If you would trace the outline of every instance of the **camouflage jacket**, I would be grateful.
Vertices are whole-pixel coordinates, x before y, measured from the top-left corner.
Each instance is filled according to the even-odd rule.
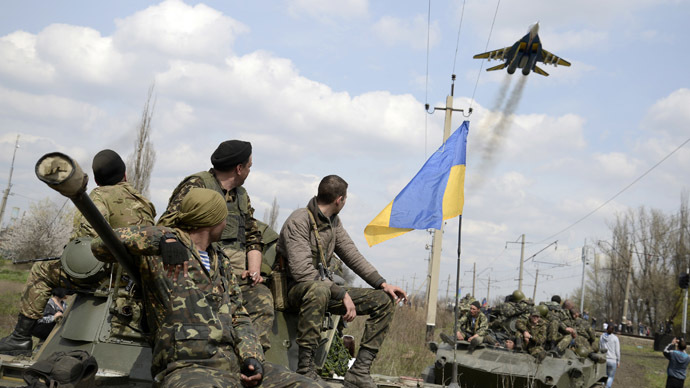
[[[330,267],[330,260],[334,253],[352,270],[372,287],[377,288],[386,281],[369,262],[363,257],[342,225],[338,216],[334,216],[329,219],[318,209],[315,196],[305,208],[295,210],[285,222],[281,230],[277,248],[278,253],[287,260],[288,272],[293,282],[317,281],[322,280],[331,284],[331,297],[340,301],[345,295],[345,290],[328,279],[322,279],[318,270],[318,265],[321,261],[317,241],[309,214],[310,211],[314,217],[326,260],[326,268]]]
[[[516,324],[516,328],[519,330],[520,334],[524,333],[526,331],[530,333],[531,337],[528,343],[527,347],[529,348],[537,346],[542,346],[546,343],[547,337],[547,333],[548,325],[542,318],[535,324],[529,319],[519,319]]]
[[[228,222],[224,231],[224,239],[231,228],[237,229],[235,217],[232,213],[236,213],[241,201],[240,196],[246,196],[246,212],[242,212],[243,217],[242,228],[245,234],[243,243],[247,252],[254,250],[262,251],[263,247],[261,236],[256,219],[253,216],[254,212],[248,195],[243,187],[235,188],[229,191],[223,189],[213,174],[213,168],[208,171],[204,171],[188,176],[175,188],[170,198],[166,211],[161,217],[162,218],[169,213],[179,210],[182,200],[191,189],[199,187],[212,189],[217,191],[225,198],[229,211],[228,218]],[[208,173],[213,179],[211,184],[205,184],[203,177]]]
[[[473,324],[472,322],[472,317],[470,312],[465,313],[458,321],[458,328],[468,337],[469,337],[475,334],[479,336],[484,336],[488,334],[488,320],[485,314],[484,315],[480,310]]]
[[[153,226],[156,213],[153,204],[127,182],[121,182],[114,185],[102,186],[97,187],[92,190],[89,196],[99,211],[111,227],[116,228],[139,225],[140,226]],[[71,239],[85,236],[96,237],[97,233],[83,216],[78,211],[74,219],[74,227]]]
[[[574,328],[579,336],[586,338],[590,345],[593,344],[596,339],[596,335],[590,324],[585,320],[581,318],[576,318],[574,321]]]
[[[134,263],[140,270],[147,317],[152,334],[153,359],[151,368],[153,375],[192,363],[202,363],[229,370],[239,370],[239,362],[247,358],[255,358],[263,362],[263,352],[246,310],[242,305],[241,292],[234,274],[224,265],[222,252],[212,249],[208,252],[211,263],[211,272],[204,268],[197,250],[188,234],[180,230],[162,227],[128,227],[114,230],[116,234],[133,257]],[[181,243],[188,248],[189,261],[188,278],[181,277],[175,282],[168,278],[160,256],[160,240],[166,232],[173,232]],[[99,260],[113,262],[113,258],[99,237],[92,241],[92,251]]]

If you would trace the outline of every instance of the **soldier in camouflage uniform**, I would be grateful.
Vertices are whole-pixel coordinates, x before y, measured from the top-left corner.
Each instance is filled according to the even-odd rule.
[[[545,346],[547,338],[547,325],[542,319],[540,311],[535,307],[530,314],[528,320],[522,319],[522,318],[518,320],[516,325],[522,336],[523,349],[535,357],[536,357],[539,362],[545,358],[546,354],[544,346]]]
[[[388,283],[360,253],[340,222],[338,214],[345,205],[347,193],[347,183],[339,176],[331,175],[322,179],[318,188],[318,194],[308,203],[307,207],[296,210],[289,216],[282,228],[278,244],[278,253],[287,260],[289,279],[288,299],[291,306],[299,309],[298,334],[299,356],[297,372],[318,380],[313,358],[319,340],[322,323],[326,311],[342,315],[346,322],[352,321],[357,315],[369,315],[355,363],[346,374],[344,383],[346,387],[377,387],[369,373],[370,367],[387,333],[396,302],[408,298],[403,290]],[[374,289],[337,286],[328,270],[334,252],[343,262]]]
[[[146,312],[152,334],[153,357],[151,369],[155,386],[170,387],[214,386],[219,387],[253,387],[261,384],[265,387],[284,387],[319,386],[315,382],[291,372],[284,368],[264,362],[264,354],[247,313],[242,304],[242,295],[234,274],[228,266],[223,265],[224,253],[211,243],[221,238],[227,215],[225,200],[217,192],[208,189],[194,188],[188,192],[177,211],[170,214],[170,221],[174,228],[162,227],[132,227],[116,229],[115,233],[132,255],[133,265],[140,270]],[[110,262],[114,260],[101,238],[92,240],[91,249],[99,260]]]
[[[269,334],[273,324],[274,316],[273,299],[270,290],[266,285],[261,272],[263,243],[261,233],[253,216],[254,210],[246,190],[242,186],[249,174],[252,163],[252,148],[249,142],[237,140],[229,140],[220,144],[211,156],[212,168],[208,171],[203,171],[187,177],[177,186],[171,195],[167,209],[158,222],[159,226],[169,226],[169,214],[178,210],[182,200],[191,189],[197,187],[215,190],[225,198],[228,211],[227,223],[221,239],[218,244],[229,259],[233,271],[239,280],[245,306],[260,337],[264,352],[270,348]]]
[[[143,196],[126,181],[126,168],[124,162],[116,152],[106,149],[96,154],[93,160],[92,166],[97,187],[90,192],[90,197],[107,222],[114,228],[134,225],[154,225],[155,211],[153,204]],[[51,295],[52,289],[60,287],[70,289],[94,289],[105,279],[112,269],[105,267],[97,274],[86,279],[74,279],[66,275],[59,260],[35,262],[26,281],[19,307],[20,311],[18,322],[12,334],[0,341],[0,353],[13,354],[23,354],[31,351],[32,346],[31,333],[36,321],[42,317],[44,308]],[[85,236],[94,238],[97,234],[82,216],[75,216],[72,239]]]
[[[556,344],[555,348],[558,353],[562,355],[565,350],[572,345],[577,338],[578,334],[574,327],[575,320],[572,314],[574,307],[571,301],[567,300],[563,302],[563,307],[549,312],[554,314],[550,316],[552,321],[549,333],[549,339],[551,342]]]
[[[496,342],[488,332],[488,319],[480,310],[480,306],[479,302],[475,300],[470,305],[469,311],[463,315],[458,321],[458,331],[456,334],[458,340],[465,340],[470,342],[470,351],[478,345],[485,342],[491,344],[495,344]]]

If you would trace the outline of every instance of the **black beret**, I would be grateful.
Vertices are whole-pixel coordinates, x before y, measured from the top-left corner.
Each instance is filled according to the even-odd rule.
[[[102,186],[113,185],[122,181],[125,175],[126,169],[125,163],[117,153],[109,149],[106,149],[99,152],[95,155],[92,163],[92,167],[97,185]]]
[[[238,140],[229,140],[221,143],[213,153],[211,157],[211,161],[214,168],[220,171],[228,171],[230,170],[239,164],[245,163],[251,155],[252,151],[252,147],[250,142]]]
[[[475,301],[472,302],[471,305],[474,306],[479,309],[481,308],[481,306],[479,302],[475,300]]]

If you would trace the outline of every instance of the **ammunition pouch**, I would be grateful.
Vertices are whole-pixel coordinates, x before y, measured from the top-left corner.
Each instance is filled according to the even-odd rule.
[[[96,359],[87,352],[82,350],[76,350],[67,352],[58,352],[54,353],[44,360],[39,361],[35,363],[25,371],[23,377],[29,387],[40,388],[46,387],[85,388],[95,387],[95,377],[98,370],[98,365]]]

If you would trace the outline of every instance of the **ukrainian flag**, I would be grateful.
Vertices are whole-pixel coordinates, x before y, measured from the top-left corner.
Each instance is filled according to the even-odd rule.
[[[367,243],[371,246],[401,235],[415,229],[426,229],[430,228],[441,229],[442,221],[461,215],[464,202],[464,187],[467,137],[469,129],[469,122],[465,121],[427,161],[421,169],[402,191],[366,226],[364,232]]]

